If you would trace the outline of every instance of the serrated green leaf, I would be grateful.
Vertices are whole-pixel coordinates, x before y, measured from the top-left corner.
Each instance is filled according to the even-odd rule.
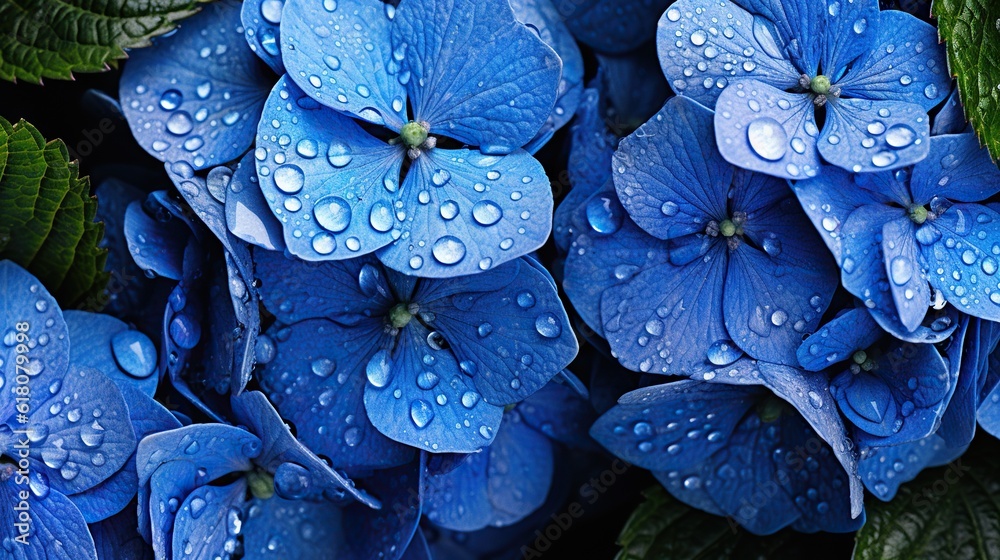
[[[38,82],[43,78],[70,79],[74,72],[94,72],[106,70],[125,56],[125,49],[147,46],[151,38],[170,31],[177,21],[196,12],[196,4],[207,0],[2,0],[0,4],[0,78],[13,81],[20,80]]]
[[[753,535],[742,529],[734,522],[692,508],[676,500],[659,485],[643,491],[645,501],[636,508],[619,535],[618,543],[622,548],[615,560],[758,560],[764,558],[807,558],[820,546],[827,553],[839,550],[849,536],[827,534],[823,536],[805,534],[786,529],[765,537]]]
[[[1000,75],[1000,3],[995,0],[933,0],[932,13],[937,19],[940,37],[946,42],[950,72],[956,77],[960,96],[968,118],[980,139],[995,159],[1000,156]]]
[[[24,120],[12,125],[0,116],[0,259],[10,259],[30,270],[67,309],[100,293],[107,283],[108,275],[104,270],[107,252],[99,247],[103,234],[103,225],[93,221],[96,211],[96,200],[90,196],[89,178],[79,176],[78,164],[69,161],[68,151],[61,139],[46,143],[38,130]]]
[[[995,441],[985,442],[978,441],[990,436],[985,434],[976,440],[980,446],[976,454],[967,454],[945,467],[925,471],[913,481],[904,485],[892,501],[887,503],[872,501],[867,505],[867,522],[858,533],[854,560],[994,560],[1000,557],[1000,475],[996,467],[996,458],[1000,448]]]

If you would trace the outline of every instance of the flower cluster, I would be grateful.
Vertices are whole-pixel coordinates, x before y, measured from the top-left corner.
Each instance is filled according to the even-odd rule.
[[[164,166],[163,185],[123,171],[96,188],[110,266],[133,273],[102,314],[61,309],[39,280],[12,261],[0,261],[0,484],[5,554],[18,558],[297,559],[497,558],[517,551],[567,504],[577,483],[584,498],[596,464],[626,461],[686,505],[733,520],[749,532],[856,532],[865,522],[865,493],[885,502],[923,469],[952,461],[966,451],[978,426],[1000,438],[1000,376],[995,367],[1000,330],[1000,170],[968,128],[933,25],[870,0],[580,0],[569,5],[537,0],[217,0],[131,56],[121,72],[119,108],[140,147]],[[16,542],[37,535],[42,551],[23,556]]]
[[[767,534],[788,526],[805,531],[852,532],[864,522],[862,487],[885,501],[924,467],[950,462],[968,447],[978,421],[994,432],[986,359],[998,341],[1000,218],[991,202],[1000,188],[1000,172],[965,124],[952,89],[935,28],[902,11],[880,9],[877,1],[830,2],[678,0],[662,12],[655,40],[663,73],[676,94],[651,119],[624,138],[597,119],[579,120],[573,150],[600,152],[606,169],[563,203],[554,225],[566,254],[564,287],[577,312],[623,366],[647,375],[645,387],[626,394],[593,427],[591,434],[616,455],[651,470],[673,496],[695,507],[732,518],[753,533]],[[593,110],[614,99],[610,89],[597,82],[583,97]],[[690,378],[658,385],[661,374]],[[570,157],[582,174],[586,164]]]

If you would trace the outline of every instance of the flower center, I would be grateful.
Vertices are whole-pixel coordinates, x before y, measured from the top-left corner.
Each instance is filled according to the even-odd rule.
[[[402,127],[400,136],[404,144],[409,148],[418,148],[427,140],[429,130],[421,123],[414,121],[409,121]]]
[[[398,329],[404,327],[409,323],[413,316],[411,312],[408,304],[402,303],[398,303],[389,310],[389,321],[394,328]]]
[[[850,369],[855,375],[863,371],[870,372],[877,369],[878,361],[868,352],[864,350],[857,350],[852,356]]]
[[[929,216],[928,208],[920,205],[914,204],[909,207],[909,218],[917,225],[925,223]]]
[[[723,237],[732,237],[736,234],[738,229],[736,224],[730,219],[727,219],[722,221],[719,225],[719,231]]]
[[[256,469],[246,473],[248,485],[252,495],[259,499],[269,499],[275,494],[273,476],[266,472]]]
[[[757,404],[757,413],[761,421],[765,423],[770,423],[778,420],[781,416],[785,406],[782,400],[773,396],[769,396],[764,400]]]
[[[824,95],[830,93],[831,87],[831,83],[830,78],[824,75],[817,75],[810,80],[810,88],[815,94]]]

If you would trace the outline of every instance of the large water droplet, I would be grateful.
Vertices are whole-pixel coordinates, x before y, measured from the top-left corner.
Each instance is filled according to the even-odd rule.
[[[352,161],[353,157],[350,148],[345,143],[335,142],[330,145],[327,154],[327,158],[330,164],[336,168],[342,168],[346,166]]]
[[[416,399],[411,403],[410,412],[411,418],[415,426],[422,429],[430,423],[434,416],[434,412],[429,403],[422,399]]]
[[[305,178],[304,173],[301,168],[292,164],[279,166],[274,172],[273,179],[278,189],[285,193],[292,194],[299,192],[303,188]]]
[[[435,243],[432,249],[432,254],[436,260],[442,264],[448,265],[452,265],[456,264],[462,260],[466,253],[466,247],[464,243],[454,236],[447,235],[438,239]]]
[[[552,313],[544,313],[536,318],[535,327],[537,332],[544,337],[549,338],[557,338],[561,333],[561,324],[558,318]]]
[[[483,200],[476,203],[473,207],[472,212],[474,220],[479,224],[483,226],[490,226],[496,224],[502,217],[503,213],[501,208],[494,202],[487,200]]]
[[[318,224],[325,229],[334,233],[338,233],[344,231],[350,225],[352,212],[348,202],[339,196],[329,195],[318,200],[315,204],[313,211],[315,217]]]
[[[707,351],[707,356],[710,362],[717,366],[725,366],[733,363],[741,357],[743,353],[732,341],[726,340],[721,340],[712,344]]]
[[[770,161],[778,161],[786,154],[788,141],[787,134],[779,122],[769,117],[761,117],[751,122],[747,129],[747,134],[750,145],[754,152],[763,159]]]
[[[391,377],[391,366],[392,364],[388,350],[381,350],[373,355],[366,366],[366,374],[369,382],[374,386],[380,388],[385,387],[388,383]]]
[[[113,357],[120,369],[130,376],[138,378],[147,378],[155,371],[157,363],[157,356],[156,347],[146,335],[138,331],[126,330],[115,335],[112,339],[111,344]]]

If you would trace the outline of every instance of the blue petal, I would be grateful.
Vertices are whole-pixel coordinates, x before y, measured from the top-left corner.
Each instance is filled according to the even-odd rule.
[[[503,408],[487,401],[477,390],[474,380],[462,372],[453,354],[447,349],[436,350],[438,337],[412,320],[399,334],[396,348],[390,356],[387,351],[378,352],[365,367],[368,380],[364,399],[369,418],[379,431],[396,441],[433,452],[474,452],[491,442],[500,423]]]
[[[138,523],[136,508],[126,508],[117,514],[103,521],[88,526],[94,541],[98,560],[154,560],[154,555],[152,549],[143,539],[136,529]]]
[[[196,489],[187,496],[176,515],[172,533],[172,549],[195,558],[203,557],[210,558],[216,557],[235,547],[237,537],[242,527],[242,509],[247,489],[246,478],[241,478],[230,484],[223,486],[203,486]]]
[[[756,534],[770,534],[791,523],[801,516],[790,493],[779,489],[782,482],[786,482],[790,476],[784,471],[788,466],[788,455],[783,446],[793,432],[802,428],[802,421],[792,422],[787,417],[794,416],[794,412],[786,410],[781,412],[780,420],[761,421],[760,412],[748,412],[727,439],[727,445],[711,456],[707,462],[705,470],[709,477],[704,483],[708,494],[720,508],[748,530]],[[691,486],[703,484],[700,478],[688,479],[684,484]]]
[[[230,181],[229,189],[225,191],[225,210],[226,224],[232,234],[248,243],[272,250],[283,251],[285,247],[281,224],[271,211],[261,189],[257,176],[253,154],[248,152],[240,162]]]
[[[801,73],[786,58],[780,35],[774,35],[771,25],[738,6],[727,2],[715,2],[709,3],[680,0],[665,11],[659,19],[657,33],[657,49],[663,72],[674,91],[710,107],[714,106],[720,94],[727,85],[748,78],[758,80],[782,90],[791,90],[797,86]]]
[[[288,3],[282,13],[280,26],[282,58],[288,73],[284,80],[292,80],[316,101],[350,115],[397,130],[407,121],[406,96],[398,75],[398,59],[393,57],[390,42],[390,5],[364,0],[341,0],[334,2],[319,0],[299,0]]]
[[[14,411],[16,379],[17,375],[27,373],[32,375],[32,383],[39,387],[46,387],[50,384],[63,379],[69,364],[70,342],[68,336],[68,329],[58,304],[42,284],[29,273],[12,261],[0,259],[0,325],[4,338],[0,350],[0,357],[5,390],[0,395],[0,416],[12,415]],[[29,345],[28,359],[19,358],[18,346],[22,343]],[[2,417],[0,421],[7,421],[8,417]]]
[[[884,224],[882,232],[882,250],[891,293],[901,321],[906,328],[912,332],[920,326],[932,302],[930,290],[926,277],[926,265],[920,255],[920,247],[915,238],[915,228],[913,222],[907,217],[901,217]]]
[[[578,107],[583,89],[584,62],[578,46],[564,23],[564,19],[551,0],[510,0],[510,4],[517,20],[535,32],[544,42],[555,50],[562,62],[562,71],[558,89],[558,97],[548,118],[533,140],[533,144],[537,145],[540,138],[561,128],[570,121]]]
[[[120,387],[129,386],[140,390],[151,398],[155,393],[158,382],[157,367],[157,350],[153,342],[144,333],[129,329],[128,325],[111,316],[81,311],[67,311],[63,313],[67,324],[70,340],[70,359],[72,363],[96,369],[108,377]]]
[[[385,468],[401,464],[412,458],[412,450],[385,437],[372,426],[364,409],[363,392],[367,379],[362,372],[373,354],[392,342],[383,335],[383,325],[376,324],[347,328],[327,320],[307,320],[269,332],[276,342],[277,354],[259,375],[260,382],[284,418],[295,425],[298,438],[316,453],[327,456],[337,468]]]
[[[134,201],[127,208],[124,221],[124,231],[132,258],[141,269],[172,280],[181,280],[183,272],[184,251],[189,243],[190,231],[180,220],[168,218],[164,221],[157,220],[145,213],[142,202]]]
[[[855,518],[860,515],[863,507],[861,483],[857,475],[857,459],[843,423],[836,407],[832,406],[833,400],[828,387],[829,383],[825,375],[810,375],[797,368],[759,362],[759,381],[778,396],[794,406],[809,424],[816,434],[832,448],[835,456],[848,475],[850,492],[851,516]],[[725,377],[718,377],[724,382],[733,382]]]
[[[957,87],[953,87],[947,99],[934,118],[931,131],[933,136],[952,134],[959,134],[971,131],[959,95]]]
[[[30,453],[33,469],[46,475],[52,488],[64,494],[71,494],[89,489],[109,478],[126,462],[135,449],[136,441],[128,415],[128,409],[119,389],[111,380],[96,370],[72,364],[65,374],[48,385],[48,390],[34,392],[28,426],[18,425],[16,429],[27,429],[26,437],[30,442]],[[7,454],[17,456],[17,449],[8,449]]]
[[[104,222],[104,237],[100,245],[108,249],[106,268],[111,274],[106,293],[106,304],[104,311],[121,318],[134,316],[138,320],[146,318],[144,306],[150,287],[150,280],[144,276],[130,255],[124,231],[125,214],[130,203],[137,200],[144,200],[147,194],[128,183],[110,177],[100,182],[94,191],[98,201],[98,207],[94,220]]]
[[[880,205],[870,205],[861,207],[852,212],[841,228],[841,238],[842,258],[840,263],[842,285],[851,293],[863,301],[866,307],[895,315],[895,304],[889,291],[885,260],[882,252],[880,239],[884,224],[899,217],[904,210]]]
[[[941,417],[941,425],[936,434],[944,440],[945,447],[935,457],[935,462],[943,460],[950,462],[949,454],[956,453],[961,454],[971,442],[975,434],[976,424],[976,414],[981,392],[987,378],[989,366],[989,355],[995,348],[1000,332],[995,323],[970,318],[963,322],[962,329],[952,340],[945,352],[948,363],[949,373],[953,376],[957,375],[954,391]],[[957,369],[957,374],[953,373]]]
[[[393,294],[386,271],[372,256],[335,262],[313,263],[284,257],[281,253],[257,250],[254,255],[257,276],[261,280],[260,295],[265,307],[282,323],[291,324],[309,318],[328,318],[346,326],[381,325],[383,317],[397,298],[407,300],[411,293]]]
[[[481,453],[469,455],[456,469],[444,474],[424,477],[424,510],[429,520],[440,527],[463,531],[473,531],[489,526],[503,526],[513,524],[537,509],[544,503],[553,475],[553,450],[549,440],[526,425],[517,411],[506,414],[493,444]]]
[[[677,499],[690,506],[718,516],[727,516],[726,512],[719,507],[708,492],[702,481],[711,476],[711,472],[705,461],[684,469],[656,472],[652,472],[658,481]],[[684,481],[690,481],[687,485]]]
[[[571,130],[570,152],[567,173],[571,188],[557,206],[553,220],[553,238],[558,248],[566,252],[577,232],[574,228],[573,215],[587,200],[593,193],[601,189],[611,181],[612,158],[617,140],[615,136],[607,131],[599,105],[600,97],[597,90],[589,88],[583,91],[583,97]]]
[[[901,168],[922,161],[929,153],[929,117],[921,106],[903,101],[892,100],[836,99],[827,104],[826,121],[817,147],[825,160],[844,169],[855,172],[874,172]]]
[[[121,103],[135,138],[146,151],[161,161],[186,161],[199,170],[235,159],[250,147],[263,103],[273,79],[247,46],[240,20],[240,4],[233,2],[218,2],[207,6],[174,34],[157,40],[152,47],[133,51],[123,73],[120,86]]]
[[[245,38],[251,50],[259,56],[276,74],[281,75],[286,72],[281,58],[279,25],[286,0],[248,0],[243,3],[241,11],[241,21],[243,25]]]
[[[284,560],[290,558],[301,560],[327,560],[333,553],[339,556],[345,547],[347,539],[342,528],[343,510],[329,501],[312,502],[300,500],[287,500],[274,496],[265,500],[252,500],[248,515],[243,528],[244,558],[248,560]],[[354,536],[363,539],[362,535]]]
[[[822,43],[822,53],[821,66],[824,72],[835,72],[839,74],[849,67],[853,68],[859,58],[874,51],[887,40],[887,36],[893,36],[892,31],[896,32],[893,38],[903,36],[896,27],[897,21],[892,17],[883,18],[878,0],[853,0],[846,3],[835,0],[826,0],[809,3],[811,8],[818,11],[824,22],[819,31],[822,35],[818,38]],[[805,72],[811,76],[812,72]]]
[[[931,224],[936,230],[938,238],[931,244],[923,244],[921,234],[923,230],[918,230],[917,239],[922,245],[920,249],[925,259],[937,267],[930,271],[930,284],[943,293],[946,300],[960,310],[973,316],[994,321],[1000,320],[1000,283],[995,275],[998,267],[997,255],[992,248],[1000,243],[1000,231],[996,226],[1000,221],[1000,213],[989,207],[976,204],[956,204],[941,213]]]
[[[481,272],[528,253],[543,245],[551,230],[553,199],[549,183],[541,164],[526,152],[519,150],[504,156],[488,156],[476,150],[445,150],[440,148],[427,151],[417,158],[409,171],[402,188],[404,222],[402,238],[378,252],[380,260],[394,270],[423,277],[445,278]]]
[[[660,15],[669,3],[669,0],[582,0],[571,4],[559,3],[558,7],[566,20],[566,24],[577,39],[600,53],[622,53],[633,50],[654,37],[656,29],[651,22]]]
[[[306,260],[345,259],[369,253],[390,243],[401,234],[394,202],[405,193],[397,194],[404,149],[401,144],[392,146],[374,137],[349,118],[319,105],[303,94],[286,76],[279,81],[268,99],[259,128],[258,147],[255,152],[257,172],[261,189],[285,231],[285,242],[292,253]]]
[[[276,491],[282,494],[281,475],[282,467],[287,464],[295,465],[289,470],[300,473],[308,478],[306,486],[296,490],[303,490],[305,494],[312,496],[324,495],[338,498],[347,494],[370,507],[378,507],[378,503],[364,492],[355,488],[354,484],[319,458],[294,437],[288,427],[262,393],[255,391],[250,391],[232,397],[231,402],[236,419],[250,428],[251,432],[258,435],[262,443],[260,454],[253,459],[256,465],[274,474]]]
[[[874,202],[868,191],[855,186],[850,176],[847,172],[837,168],[827,168],[823,174],[811,179],[796,182],[793,189],[807,215],[838,262],[842,261],[842,229],[851,213],[858,207]],[[871,173],[865,177],[876,175]]]
[[[883,501],[891,501],[896,494],[900,485],[913,479],[926,467],[934,456],[945,447],[944,442],[939,436],[933,435],[914,442],[898,445],[874,448],[859,461],[859,472],[866,487],[874,496]]]
[[[47,494],[41,496],[31,495],[26,513],[30,518],[29,533],[20,533],[15,524],[19,522],[16,508],[22,500],[20,494],[27,491],[25,486],[15,483],[17,466],[6,462],[0,469],[0,505],[3,509],[2,519],[3,527],[0,531],[0,539],[7,543],[5,555],[9,558],[20,560],[98,560],[93,539],[81,514],[68,498],[55,490],[47,490]],[[14,540],[18,537],[27,538],[26,543]]]
[[[90,489],[71,496],[72,501],[80,509],[88,523],[100,521],[121,511],[134,499],[138,488],[138,476],[135,464],[135,452],[128,460],[114,475]],[[161,405],[137,389],[127,387],[122,390],[129,407],[129,415],[136,440],[139,441],[147,435],[180,427],[179,422]]]
[[[418,529],[422,506],[422,483],[421,472],[425,453],[421,459],[393,469],[382,470],[367,478],[364,483],[381,501],[383,507],[375,509],[362,504],[352,504],[344,510],[343,532],[354,537],[347,539],[348,557],[360,560],[374,558],[397,558]]]
[[[431,560],[431,553],[422,531],[418,530],[414,535],[402,556],[401,555],[400,560]]]
[[[927,158],[914,167],[910,185],[914,202],[925,205],[936,196],[941,196],[956,202],[978,202],[983,201],[1000,192],[1000,170],[992,160],[986,148],[982,147],[973,133],[937,136],[930,139],[930,152]]]
[[[793,63],[800,74],[814,75],[823,57],[825,44],[825,38],[828,33],[837,34],[833,29],[828,31],[825,24],[828,20],[827,1],[811,2],[790,2],[783,0],[737,0],[748,12],[759,15],[754,20],[754,34],[773,57],[786,57]],[[849,5],[847,14],[858,8]],[[840,22],[835,21],[831,27],[835,28]],[[872,0],[864,0],[863,4],[868,4]],[[865,46],[868,41],[858,41]]]
[[[937,31],[935,27],[909,14],[895,10],[886,10],[878,16],[878,36],[873,44],[861,49],[857,49],[863,42],[847,33],[841,35],[845,42],[853,46],[856,53],[866,55],[854,64],[843,79],[836,82],[845,97],[855,97],[863,99],[897,101],[920,105],[926,111],[938,105],[948,93],[951,79],[948,70],[944,47],[939,44]],[[854,2],[870,6],[876,2]]]
[[[615,186],[624,207],[635,222],[652,235],[661,239],[669,239],[703,231],[708,220],[721,220],[727,217],[727,197],[734,171],[720,156],[716,149],[712,129],[712,114],[707,109],[683,97],[669,99],[653,118],[620,143],[613,162]]]
[[[644,269],[625,282],[606,289],[601,299],[601,315],[605,333],[613,353],[625,367],[638,371],[668,374],[690,374],[734,362],[742,353],[732,341],[724,325],[722,289],[729,261],[725,244],[715,242],[704,255],[683,266],[665,264]],[[691,282],[690,278],[698,278],[700,282]]]
[[[681,381],[634,390],[621,397],[618,405],[600,417],[590,430],[591,436],[617,456],[633,464],[656,471],[669,471],[695,465],[729,444],[729,438],[746,413],[751,410],[763,392],[759,390],[690,381]]]
[[[730,252],[731,257],[725,282],[724,309],[727,330],[736,344],[751,356],[771,362],[798,365],[795,351],[803,333],[812,331],[829,304],[837,285],[834,262],[823,254],[821,246],[784,184],[769,178],[755,190],[752,185],[736,191],[734,206],[747,194],[756,193],[754,203],[772,202],[759,210],[747,206],[746,236],[756,243],[756,248],[745,242]],[[775,200],[780,194],[769,194],[768,188],[787,197],[779,202]]]
[[[557,97],[562,64],[557,54],[531,31],[516,20],[508,0],[405,0],[396,12],[392,30],[393,57],[400,62],[400,81],[406,81],[415,119],[429,124],[431,133],[446,135],[479,148],[488,154],[508,153],[528,143],[549,117]]]
[[[173,524],[179,507],[188,496],[201,482],[196,465],[189,461],[171,461],[155,471],[150,478],[148,503],[145,509],[141,492],[139,502],[140,530],[143,524],[143,516],[148,514],[151,535],[150,539],[156,558],[172,558],[172,538]]]
[[[814,106],[808,94],[789,93],[755,80],[742,80],[723,90],[716,104],[715,131],[719,151],[728,162],[746,169],[788,179],[801,179],[817,176],[822,166],[816,148],[819,131],[817,127]]]
[[[855,351],[867,349],[882,337],[883,331],[866,310],[862,308],[853,308],[824,325],[817,331],[804,340],[797,350],[797,355],[800,365],[808,371],[821,371],[835,363],[849,359]]]
[[[242,429],[222,424],[194,424],[188,426],[147,436],[139,444],[136,457],[136,463],[140,484],[145,485],[153,474],[169,464],[183,461],[192,464],[206,473],[200,478],[206,483],[231,472],[244,472],[252,469],[251,460],[261,453],[261,442],[258,437]]]
[[[591,227],[581,228],[569,249],[565,265],[563,287],[574,308],[590,328],[602,336],[604,329],[601,315],[601,302],[603,294],[608,288],[626,282],[640,271],[668,263],[667,244],[651,236],[636,225],[631,219],[624,218],[619,229],[611,233],[598,231]],[[594,196],[617,201],[614,191],[605,191]],[[604,216],[602,212],[594,216]]]
[[[430,328],[437,329],[447,342],[462,371],[471,376],[477,390],[487,402],[497,405],[518,402],[538,390],[572,361],[578,350],[578,345],[556,290],[547,275],[523,261],[516,261],[482,274],[468,277],[464,283],[457,280],[424,280],[412,299],[434,318],[425,322]]]
[[[573,447],[589,449],[594,446],[587,433],[597,416],[589,400],[568,385],[551,381],[526,400],[518,405],[517,410],[526,424],[554,440]]]

